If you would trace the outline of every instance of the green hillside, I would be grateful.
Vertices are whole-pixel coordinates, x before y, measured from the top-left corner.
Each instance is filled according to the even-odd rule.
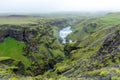
[[[68,45],[69,47],[70,53],[69,51],[70,57],[69,59],[64,61],[58,65],[56,65],[55,69],[58,71],[56,72],[65,76],[73,78],[76,77],[83,80],[86,76],[88,80],[90,79],[95,80],[101,78],[99,77],[103,77],[100,79],[106,79],[106,80],[110,78],[109,76],[112,75],[114,76],[110,77],[114,80],[115,79],[119,79],[119,73],[116,73],[119,72],[119,67],[115,67],[120,65],[119,52],[119,33],[120,27],[119,23],[120,18],[118,13],[117,15],[116,13],[114,14],[110,14],[100,17],[92,19],[85,20],[81,22],[75,27],[73,28],[73,32],[67,37],[74,41],[76,41],[71,44],[73,45]],[[71,50],[71,47],[77,47],[80,49],[72,50]],[[112,71],[112,67],[113,69],[115,68],[116,70],[118,72],[116,72]],[[65,66],[60,66],[60,65],[64,65]],[[107,69],[111,68],[110,69],[110,70]],[[102,69],[103,68],[105,69]],[[117,75],[114,75],[115,74]]]
[[[25,47],[25,43],[24,42],[20,42],[14,39],[9,37],[10,38],[6,38],[4,42],[0,43],[0,56],[3,57],[8,57],[13,58],[13,59],[22,61],[23,64],[24,62],[25,67],[31,66],[30,65],[31,61],[27,58],[24,56],[23,57],[24,53],[23,48]]]
[[[0,25],[0,32],[3,34],[0,34],[0,75],[4,75],[1,79],[6,79],[6,75],[7,79],[14,80],[64,80],[119,80],[120,78],[120,13],[109,13],[101,16],[91,16],[85,15],[87,16],[74,15],[70,17],[64,15],[58,15],[56,16],[52,15],[47,18],[48,14],[44,19],[41,19],[37,20],[36,24],[30,24],[22,25],[18,24],[12,25],[13,24]],[[67,40],[72,39],[71,43],[67,42],[66,44],[61,43],[61,39],[59,35],[59,31],[63,28],[68,27],[66,26],[71,26],[72,30],[72,34],[71,32],[67,37]]]
[[[120,17],[119,13],[112,13],[114,14],[111,13],[109,14],[108,14],[104,16],[95,18],[89,19],[86,20],[86,19],[81,22],[74,27],[73,29],[73,33],[72,33],[67,37],[73,40],[77,40],[76,39],[80,40],[85,38],[91,34],[100,30],[111,27],[115,25],[120,24],[119,19],[120,21]],[[78,37],[79,36],[81,37]]]

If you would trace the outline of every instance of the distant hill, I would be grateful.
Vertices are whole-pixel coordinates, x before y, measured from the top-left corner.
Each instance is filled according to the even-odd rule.
[[[8,15],[10,16],[5,16],[8,17],[30,17],[27,15]]]

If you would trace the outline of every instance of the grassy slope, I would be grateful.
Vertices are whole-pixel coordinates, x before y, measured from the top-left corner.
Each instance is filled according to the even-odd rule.
[[[119,24],[119,22],[120,18],[118,14],[108,14],[110,15],[106,15],[106,16],[94,19],[86,20],[88,21],[83,21],[82,23],[78,24],[75,28],[73,32],[75,32],[77,29],[77,32],[72,35],[72,38],[76,40],[76,39],[81,40],[81,43],[77,43],[77,46],[82,48],[78,49],[80,50],[74,50],[70,53],[71,55],[71,57],[67,59],[66,59],[60,63],[56,64],[54,69],[56,74],[57,73],[60,72],[64,74],[62,75],[66,75],[67,74],[73,76],[71,77],[75,77],[81,74],[86,68],[86,66],[89,66],[89,64],[85,64],[81,62],[84,62],[82,61],[89,62],[90,58],[95,55],[101,46],[104,40],[108,34],[113,32],[114,30],[115,28],[114,27],[112,28],[113,25]],[[92,71],[88,72],[87,73],[88,76],[97,76],[95,75],[101,76],[101,75],[103,76],[107,74],[105,73],[108,69],[107,67],[107,69],[105,68],[106,69],[101,69],[96,71],[97,72]],[[96,28],[94,28],[90,26],[90,28],[87,28],[87,29],[91,31],[92,30],[95,32],[91,34],[92,33],[87,33],[83,31],[83,28],[86,27],[89,23],[93,23],[93,22],[98,24]],[[50,72],[50,73],[47,74],[50,75],[54,77],[56,77],[56,75],[55,75]],[[40,52],[42,49],[42,44],[40,47]],[[46,49],[43,48],[43,50],[47,53],[49,52],[46,52]],[[53,51],[55,53],[57,54],[58,51],[56,50],[55,52]],[[110,30],[110,28],[113,29],[113,31]],[[73,72],[69,74],[70,71],[71,71]],[[113,70],[110,70],[110,74],[111,72]],[[103,72],[103,70],[105,70],[105,72]],[[56,35],[58,34],[53,34]],[[99,64],[98,62],[97,64]],[[83,35],[80,35],[81,34]],[[77,36],[74,36],[75,35]],[[119,72],[119,69],[118,70]]]
[[[77,25],[78,26],[73,29],[74,30],[75,30],[69,37],[75,40],[79,40],[82,42],[77,42],[76,45],[81,48],[77,50],[72,50],[74,51],[70,52],[71,56],[69,59],[65,60],[64,61],[60,63],[55,65],[55,68],[56,72],[54,73],[63,73],[61,74],[66,76],[73,77],[77,77],[84,74],[84,73],[82,72],[87,71],[89,75],[88,76],[93,74],[97,74],[92,76],[96,77],[96,75],[101,76],[103,76],[111,73],[112,72],[105,73],[102,69],[97,71],[99,71],[99,73],[94,73],[94,71],[89,73],[89,72],[86,67],[91,66],[89,67],[95,68],[90,65],[91,62],[90,61],[92,57],[96,55],[98,51],[103,44],[103,42],[107,36],[115,32],[115,31],[120,29],[120,26],[116,26],[114,25],[120,24],[120,19],[119,14],[110,14],[108,15],[94,19],[89,20],[81,22],[81,23]],[[98,24],[96,28],[94,28],[94,33],[87,33],[83,31],[83,28],[86,27],[87,24],[92,23],[93,23],[93,22]],[[94,62],[93,65],[96,64],[99,66],[104,66],[103,64],[99,63],[99,60],[98,62]],[[117,65],[119,64],[113,63],[108,61],[109,64],[110,62],[110,66]],[[90,30],[93,28],[91,27],[89,28],[87,29]],[[106,72],[108,68],[105,68],[105,70]],[[74,32],[77,30],[77,31],[75,34]],[[116,69],[120,70],[117,68],[116,68]],[[113,77],[115,77],[114,74]],[[112,69],[111,71],[113,72]],[[119,74],[115,74],[117,75]],[[120,76],[116,76],[118,77]]]
[[[25,67],[28,67],[30,64],[30,60],[28,59],[24,56],[23,57],[24,51],[23,53],[23,48],[25,45],[25,43],[21,42],[18,41],[12,38],[6,38],[4,42],[2,43],[0,43],[0,56],[3,57],[10,57],[14,59],[22,61],[25,65]]]
[[[120,24],[119,20],[120,22],[120,17],[119,13],[114,13],[112,14],[108,14],[104,16],[91,19],[88,19],[83,21],[76,25],[76,27],[74,27],[73,31],[74,32],[70,34],[69,37],[71,39],[75,41],[77,39],[78,40],[82,40],[89,36],[91,33],[89,32],[96,32],[96,31],[111,27],[115,25]],[[93,23],[96,23],[97,24],[95,28],[94,28],[91,26],[89,25]],[[85,29],[88,29],[88,32],[85,32]]]

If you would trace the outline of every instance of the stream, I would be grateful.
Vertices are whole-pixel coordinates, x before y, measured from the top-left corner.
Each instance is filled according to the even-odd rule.
[[[59,35],[62,40],[62,43],[65,44],[66,42],[66,37],[72,32],[71,27],[72,26],[67,26],[69,27],[66,27],[60,30]],[[72,41],[73,40],[69,40],[70,44]]]

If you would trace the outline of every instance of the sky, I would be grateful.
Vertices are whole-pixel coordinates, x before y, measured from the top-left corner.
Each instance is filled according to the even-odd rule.
[[[120,0],[0,0],[0,13],[46,13],[57,12],[72,11],[78,11],[83,12],[81,11],[89,12],[90,10],[90,12],[94,11],[92,12],[97,11],[120,11]]]

